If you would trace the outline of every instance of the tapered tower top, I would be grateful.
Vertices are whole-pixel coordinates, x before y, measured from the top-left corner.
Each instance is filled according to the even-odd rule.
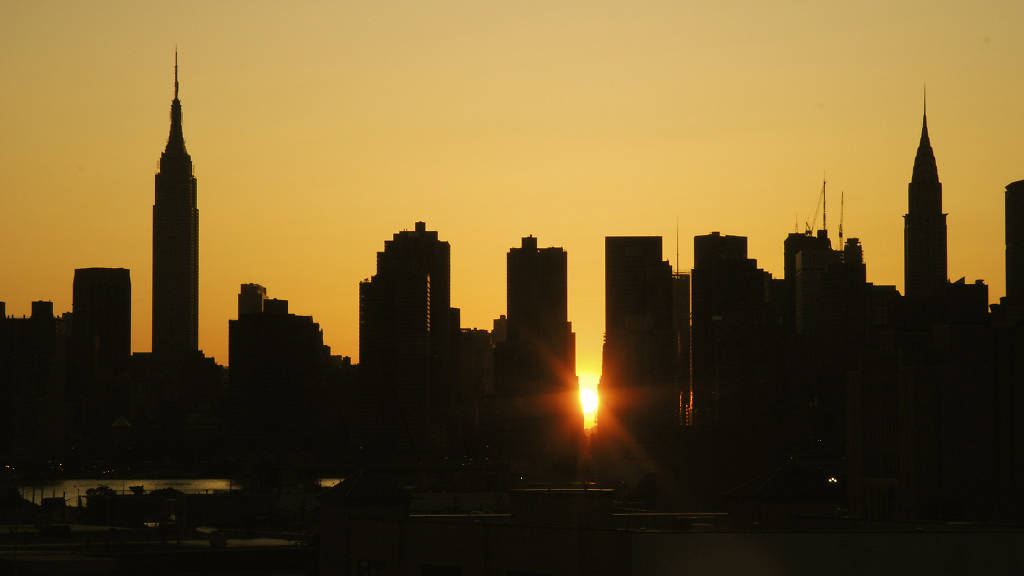
[[[925,95],[922,128],[921,135],[913,169],[912,182],[938,182],[937,168],[934,154],[930,142],[927,125],[926,93]]]
[[[170,131],[166,147],[164,152],[164,156],[173,155],[188,156],[184,141],[182,123],[182,113],[181,104],[178,95],[179,92],[177,50],[175,52],[174,77],[174,98],[172,102]]]

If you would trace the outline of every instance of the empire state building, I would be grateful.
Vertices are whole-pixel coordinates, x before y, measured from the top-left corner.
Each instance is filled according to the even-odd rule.
[[[155,203],[153,207],[153,243],[152,348],[154,355],[168,359],[198,351],[198,230],[197,181],[193,173],[192,161],[186,149],[182,127],[182,109],[178,94],[178,67],[175,55],[174,98],[172,102],[170,131],[166,146],[160,158],[159,171],[155,176]]]

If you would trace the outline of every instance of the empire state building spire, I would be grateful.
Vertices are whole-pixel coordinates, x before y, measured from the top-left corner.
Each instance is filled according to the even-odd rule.
[[[171,121],[170,130],[164,156],[171,155],[189,157],[185,146],[182,123],[182,110],[181,103],[178,96],[179,91],[177,51],[175,54],[174,77],[174,96],[171,107]]]
[[[170,131],[165,148],[160,158],[160,168],[155,177],[155,201],[153,209],[153,300],[152,345],[154,354],[164,358],[175,358],[198,351],[198,230],[197,181],[193,173],[192,161],[185,147],[182,123],[182,110],[179,98],[178,67],[176,51],[174,74],[174,98],[172,102]]]

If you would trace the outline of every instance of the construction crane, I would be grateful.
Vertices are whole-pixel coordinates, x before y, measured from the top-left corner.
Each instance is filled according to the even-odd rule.
[[[805,235],[813,235],[818,213],[819,204],[822,209],[823,215],[823,228],[827,229],[827,215],[825,214],[826,190],[826,181],[823,177],[823,186],[817,202],[813,218],[809,224],[805,220]]]

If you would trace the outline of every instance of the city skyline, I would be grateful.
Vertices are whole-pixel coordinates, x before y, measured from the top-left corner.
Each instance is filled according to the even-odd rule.
[[[340,88],[317,74],[356,57],[311,63],[312,75],[285,70],[289,55],[262,53],[263,61],[242,59],[241,46],[215,52],[202,31],[182,40],[182,99],[189,111],[184,132],[204,189],[198,202],[204,214],[199,348],[225,363],[228,325],[239,283],[260,282],[288,295],[296,312],[316,315],[334,352],[357,358],[358,282],[372,275],[374,254],[394,231],[422,219],[452,245],[452,305],[462,310],[463,326],[487,328],[504,308],[504,253],[529,233],[568,252],[569,318],[579,336],[577,372],[599,373],[603,324],[603,237],[620,234],[650,234],[672,239],[679,217],[680,263],[671,244],[661,248],[674,267],[687,272],[693,264],[688,238],[715,231],[749,237],[751,258],[780,278],[784,235],[810,220],[823,168],[832,190],[846,191],[845,233],[863,240],[869,282],[903,287],[902,216],[907,210],[906,188],[920,129],[920,85],[927,80],[931,94],[930,134],[943,184],[943,212],[949,213],[949,278],[985,279],[992,303],[1004,294],[1002,208],[1005,183],[1018,180],[1009,138],[1024,122],[1009,98],[1018,91],[1009,77],[1009,17],[1000,12],[1004,28],[993,26],[967,53],[987,62],[988,69],[959,60],[940,70],[926,57],[917,77],[879,85],[894,66],[877,73],[862,107],[846,81],[807,97],[785,91],[805,107],[802,118],[781,102],[779,86],[767,87],[757,96],[724,99],[747,107],[712,106],[706,120],[671,110],[672,97],[685,93],[683,85],[661,85],[632,95],[657,99],[654,112],[617,123],[584,127],[629,94],[601,95],[584,89],[592,82],[610,89],[616,77],[591,68],[552,88],[553,99],[593,95],[585,111],[573,114],[558,104],[563,123],[513,125],[505,99],[478,101],[487,94],[438,89],[414,106],[390,91],[379,109],[353,106],[366,115],[329,117],[331,147],[317,146],[327,135],[311,128],[318,119],[298,113],[300,101],[270,88],[276,81],[301,88],[318,111]],[[149,351],[150,307],[152,173],[166,136],[171,51],[161,34],[133,53],[131,65],[111,56],[132,43],[123,33],[104,45],[70,33],[62,51],[8,59],[15,109],[28,98],[27,114],[11,118],[10,140],[0,149],[0,172],[8,176],[15,219],[3,234],[5,279],[0,290],[9,315],[27,314],[31,300],[52,300],[56,311],[70,310],[73,269],[92,266],[126,267],[132,272],[132,351]],[[434,150],[423,146],[442,135],[443,120],[468,114],[504,135],[505,154],[466,153],[492,130],[454,132]],[[36,120],[77,98],[46,87],[64,86],[88,78],[90,97],[108,100],[80,117],[54,114],[74,138]],[[497,81],[507,88],[517,73],[548,78],[561,66],[591,62],[567,47],[550,69],[521,70],[514,65],[539,64],[539,55],[511,61]],[[627,42],[618,65],[638,64],[650,45],[633,36],[628,24],[603,23]],[[550,44],[554,32],[526,13],[519,25],[502,31],[521,41],[530,29]],[[597,42],[599,22],[580,23],[560,12],[554,16],[583,39]],[[970,18],[962,39],[992,23],[993,13]],[[405,69],[405,81],[418,86],[432,61]],[[394,139],[393,157],[413,170],[402,170],[380,158],[387,138]],[[68,60],[45,75],[26,67],[33,60],[43,67],[58,55]],[[956,71],[971,68],[980,76],[970,89],[956,81]],[[407,22],[395,27],[411,26],[409,40],[428,43],[436,37]],[[19,29],[13,41],[30,52],[35,40]],[[95,162],[93,149],[115,151],[116,161]],[[245,140],[263,137],[267,145],[253,156]],[[20,6],[28,31],[42,17]],[[719,76],[723,93],[745,86]],[[229,100],[239,97],[239,113],[224,114]],[[409,64],[409,47],[390,55]],[[250,81],[244,94],[232,83],[241,77]],[[531,107],[544,113],[544,99],[535,96]],[[236,56],[245,73],[228,73]],[[804,146],[813,139],[822,150],[809,154]],[[552,208],[539,215],[530,208],[540,202]],[[275,192],[294,201],[271,205]],[[773,107],[781,113],[768,120],[758,118]],[[832,195],[833,235],[839,206]],[[70,54],[75,41],[92,49]],[[395,199],[380,211],[381,193]],[[368,98],[374,90],[356,90],[356,98]],[[460,72],[473,61],[455,58]],[[387,117],[406,125],[375,124]],[[91,67],[69,68],[92,57]],[[228,31],[248,39],[242,26]],[[622,209],[624,199],[642,206]],[[661,28],[655,39],[673,38]],[[466,131],[465,118],[451,126]],[[703,15],[714,23],[729,17]],[[458,44],[443,44],[445,56]]]

